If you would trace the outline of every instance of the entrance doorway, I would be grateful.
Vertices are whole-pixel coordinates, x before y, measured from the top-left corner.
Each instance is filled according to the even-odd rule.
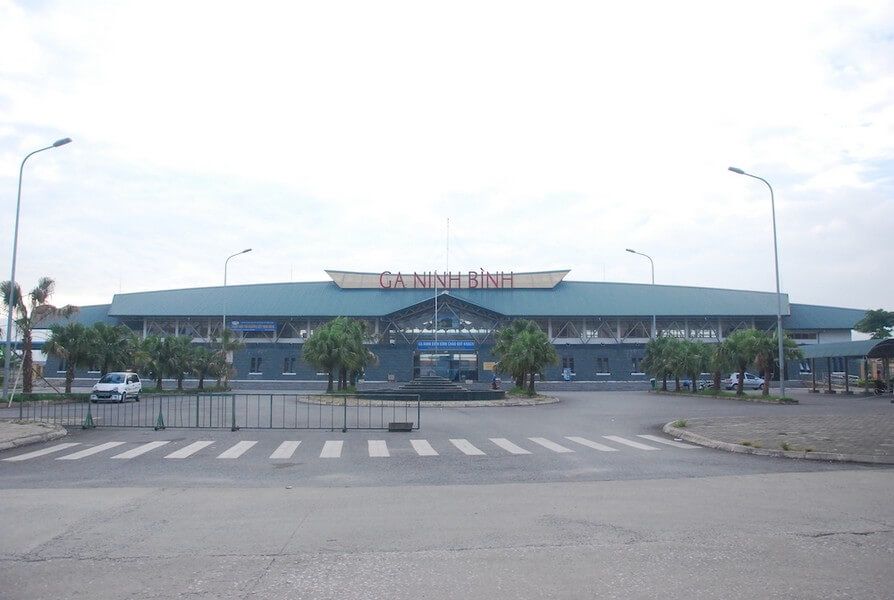
[[[414,355],[414,378],[425,376],[439,376],[455,382],[462,383],[467,380],[478,381],[478,357],[477,352],[421,351],[416,351]]]

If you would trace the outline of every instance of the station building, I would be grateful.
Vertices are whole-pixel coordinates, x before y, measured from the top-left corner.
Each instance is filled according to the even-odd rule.
[[[462,272],[397,272],[363,273],[329,270],[329,281],[238,285],[116,294],[109,305],[84,306],[72,318],[88,325],[98,321],[124,325],[141,336],[187,335],[196,343],[209,343],[222,332],[223,321],[245,344],[234,356],[235,382],[268,383],[322,381],[327,377],[301,358],[303,344],[321,324],[340,315],[365,321],[370,349],[379,359],[363,374],[366,382],[404,382],[421,375],[437,374],[456,381],[489,382],[493,375],[495,333],[514,319],[534,319],[555,346],[561,362],[544,370],[542,380],[561,380],[567,372],[577,381],[647,381],[641,365],[647,340],[660,334],[712,343],[720,341],[739,328],[755,328],[775,332],[777,303],[776,293],[711,288],[565,280],[569,270],[524,273],[476,271]],[[801,345],[851,341],[851,328],[866,314],[864,310],[790,303],[787,294],[782,297],[783,327]],[[786,379],[802,379],[811,372],[810,360],[786,363]],[[47,377],[63,371],[58,359],[49,356],[45,369]],[[90,377],[92,373],[83,370],[78,377]]]

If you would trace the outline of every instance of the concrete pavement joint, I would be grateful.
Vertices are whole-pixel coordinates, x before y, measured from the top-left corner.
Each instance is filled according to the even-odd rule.
[[[674,420],[663,426],[663,431],[668,434],[705,447],[739,453],[758,455],[763,456],[793,458],[824,461],[865,463],[876,464],[894,464],[894,456],[881,456],[854,454],[788,450],[780,450],[747,446],[716,440],[673,426]]]

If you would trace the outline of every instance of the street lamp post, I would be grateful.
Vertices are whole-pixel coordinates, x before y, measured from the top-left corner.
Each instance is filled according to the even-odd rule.
[[[19,222],[23,171],[26,161],[34,154],[62,146],[71,142],[71,138],[64,138],[58,140],[51,145],[34,151],[25,156],[21,164],[18,183],[18,188],[12,257],[12,261],[10,281],[10,289],[8,301],[8,310],[4,360],[3,400],[7,400],[9,396],[9,386],[11,354],[12,316],[15,309],[16,300],[15,295],[16,291],[15,278],[17,251],[17,245]]]
[[[654,287],[655,282],[654,261],[649,255],[627,248],[626,251],[631,253],[645,257],[650,261],[651,269],[651,283]],[[650,337],[657,336],[656,316],[653,310],[652,323],[652,329]]]
[[[775,201],[773,189],[770,183],[761,177],[746,172],[742,169],[730,166],[728,170],[732,172],[759,180],[766,184],[770,192],[771,202],[774,254],[776,287],[777,303],[777,332],[778,342],[779,364],[780,391],[781,397],[785,398],[785,367],[784,346],[782,322],[782,298],[780,288],[779,266],[778,253],[777,233],[775,211]]]
[[[227,285],[227,274],[228,262],[234,257],[253,251],[249,248],[242,251],[236,253],[227,257],[225,261],[224,274],[224,279],[223,286],[226,287]],[[226,329],[226,295],[224,298],[224,306],[221,335],[223,335]]]

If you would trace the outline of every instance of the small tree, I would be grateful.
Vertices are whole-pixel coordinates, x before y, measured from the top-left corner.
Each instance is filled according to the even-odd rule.
[[[645,353],[642,364],[643,369],[657,380],[660,378],[662,383],[661,388],[662,391],[667,391],[667,381],[671,373],[669,361],[674,338],[662,335],[652,339],[646,344]]]
[[[535,395],[535,377],[545,366],[558,363],[559,358],[554,346],[550,342],[547,336],[536,323],[530,322],[534,327],[526,325],[521,331],[517,332],[509,348],[499,355],[500,363],[511,365],[516,369],[516,374],[521,373],[527,374],[528,380],[528,394]]]
[[[495,344],[492,351],[497,360],[496,368],[498,372],[510,374],[514,378],[516,388],[524,388],[527,375],[525,364],[518,362],[520,355],[512,351],[513,343],[526,332],[543,332],[535,321],[523,319],[513,320],[509,325],[498,330]]]
[[[731,345],[725,340],[711,345],[711,348],[708,361],[708,366],[713,375],[713,387],[716,392],[720,392],[721,386],[722,374],[736,367],[731,352]]]
[[[130,360],[131,340],[131,332],[125,327],[120,325],[112,326],[100,322],[87,329],[91,344],[91,354],[93,359],[98,362],[102,376],[106,375],[110,369],[124,368]]]
[[[729,336],[725,340],[731,361],[738,371],[737,391],[737,395],[744,395],[744,375],[747,368],[753,361],[756,355],[755,348],[755,334],[757,333],[755,329],[741,329],[735,331]]]
[[[883,309],[867,310],[865,317],[854,326],[855,330],[865,333],[870,333],[872,339],[886,339],[891,336],[891,329],[894,328],[894,311],[887,311]]]
[[[222,370],[226,368],[226,364],[220,353],[214,352],[207,348],[202,346],[197,346],[192,349],[191,365],[193,373],[198,377],[198,389],[203,391],[205,378],[210,375],[214,376]]]
[[[334,373],[340,364],[340,346],[338,338],[338,332],[333,330],[331,321],[316,329],[303,345],[302,356],[304,360],[327,373],[328,378],[327,393],[333,392]]]
[[[168,337],[163,340],[164,351],[167,362],[167,371],[177,379],[177,390],[183,390],[183,381],[187,373],[192,372],[193,368],[192,362],[194,354],[190,336],[173,336]]]
[[[65,393],[70,394],[77,367],[87,366],[93,357],[91,344],[92,340],[88,329],[80,323],[68,323],[64,325],[55,324],[50,326],[51,335],[44,346],[44,351],[48,354],[59,357],[66,362],[65,386]]]
[[[13,287],[9,281],[5,281],[0,284],[0,294],[7,309],[13,311],[15,323],[22,340],[22,371],[23,393],[31,393],[33,381],[32,332],[41,322],[50,317],[57,316],[68,316],[77,311],[76,307],[69,305],[59,308],[49,304],[49,299],[53,294],[55,286],[54,280],[48,277],[43,277],[38,280],[38,285],[27,294],[27,303],[18,284]]]

